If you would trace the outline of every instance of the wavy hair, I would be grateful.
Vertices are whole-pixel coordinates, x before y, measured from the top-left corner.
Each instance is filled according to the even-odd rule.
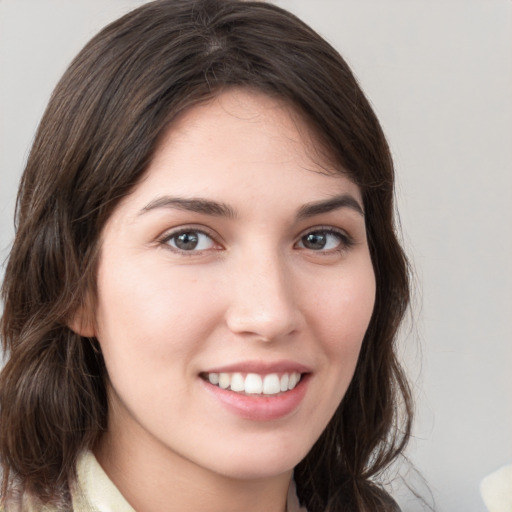
[[[396,511],[396,504],[378,483],[378,476],[403,450],[411,433],[412,403],[408,384],[396,356],[396,334],[409,300],[408,264],[396,236],[394,220],[394,173],[389,148],[376,116],[343,58],[320,36],[289,12],[268,3],[232,0],[158,0],[144,5],[107,26],[84,47],[58,83],[40,124],[20,183],[16,213],[16,236],[7,264],[2,290],[4,309],[1,325],[2,343],[8,358],[0,377],[0,459],[4,470],[3,495],[7,495],[14,479],[27,491],[47,503],[66,499],[79,451],[93,447],[108,425],[106,371],[97,340],[80,337],[68,328],[68,321],[90,296],[95,301],[95,283],[102,228],[120,200],[140,181],[164,131],[180,113],[230,87],[247,87],[288,101],[316,134],[327,154],[362,189],[367,233],[377,287],[375,305],[351,385],[324,433],[294,471],[298,495],[310,512]]]

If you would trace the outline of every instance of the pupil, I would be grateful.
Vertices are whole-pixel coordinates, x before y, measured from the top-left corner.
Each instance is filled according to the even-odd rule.
[[[325,248],[326,242],[326,238],[325,234],[317,233],[310,233],[303,239],[304,246],[310,249],[316,249],[316,250]]]
[[[198,238],[197,234],[193,233],[182,233],[176,237],[176,245],[179,249],[186,250],[192,250],[197,246],[198,242]]]

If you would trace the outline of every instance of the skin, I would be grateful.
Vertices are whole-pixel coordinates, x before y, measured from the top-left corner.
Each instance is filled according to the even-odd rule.
[[[78,314],[74,328],[84,334],[98,337],[109,374],[109,429],[95,452],[100,464],[137,511],[248,511],[283,512],[293,467],[306,455],[336,410],[350,383],[374,305],[375,281],[368,248],[360,190],[353,182],[314,152],[315,139],[304,122],[284,103],[255,92],[235,89],[224,93],[208,103],[190,109],[171,125],[140,184],[116,209],[104,228],[98,274],[98,295],[93,324],[82,323]],[[254,421],[237,415],[206,390],[200,372],[241,361],[272,362],[285,360],[307,366],[309,373],[305,395],[293,412],[269,421]],[[199,199],[222,203],[225,212],[190,211],[187,206],[170,204],[168,198]],[[204,231],[195,250],[178,250],[175,233],[184,227],[189,232]],[[342,196],[345,200],[324,212],[304,208]],[[307,245],[305,235],[314,231],[325,243],[325,247]]]

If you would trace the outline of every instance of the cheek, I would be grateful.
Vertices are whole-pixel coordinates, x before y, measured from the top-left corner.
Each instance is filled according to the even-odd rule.
[[[356,267],[353,272],[340,273],[322,282],[314,296],[310,295],[311,301],[305,309],[309,312],[307,319],[311,335],[315,342],[318,365],[317,369],[318,381],[314,381],[314,402],[310,416],[312,421],[316,422],[315,437],[310,440],[314,442],[329,422],[342,400],[352,380],[360,353],[362,343],[373,312],[375,297],[375,280],[372,265],[365,265],[360,268]]]
[[[375,277],[370,263],[355,271],[330,280],[326,280],[308,309],[310,313],[309,322],[315,326],[315,330],[321,334],[325,351],[332,357],[349,363],[357,359],[361,345],[372,315],[375,301]]]
[[[100,266],[98,279],[100,300],[97,311],[97,335],[103,350],[107,364],[114,361],[126,365],[128,359],[138,359],[139,366],[144,361],[151,361],[155,364],[168,366],[170,362],[192,357],[217,317],[215,302],[211,300],[211,283],[187,272],[170,272],[168,266],[155,264],[141,265],[110,264],[105,257],[104,269],[108,269],[108,275]]]

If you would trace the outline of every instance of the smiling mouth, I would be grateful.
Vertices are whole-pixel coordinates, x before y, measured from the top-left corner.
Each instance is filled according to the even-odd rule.
[[[239,372],[229,373],[215,373],[201,373],[200,377],[211,384],[225,390],[229,390],[236,393],[254,396],[254,395],[275,396],[293,390],[301,380],[304,375],[298,372],[278,373],[272,373],[263,375],[255,373],[250,373],[244,374]]]

